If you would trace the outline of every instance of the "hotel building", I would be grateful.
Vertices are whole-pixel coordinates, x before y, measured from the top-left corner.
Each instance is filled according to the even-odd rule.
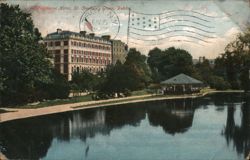
[[[122,64],[125,62],[128,51],[128,48],[126,44],[120,40],[111,40],[112,44],[112,64],[117,64],[115,63],[119,60]]]
[[[105,70],[107,66],[112,63],[112,49],[110,41],[101,37],[97,37],[92,33],[87,35],[85,31],[81,31],[80,33],[68,31],[62,31],[61,29],[57,29],[57,32],[51,33],[47,35],[44,39],[44,43],[47,48],[49,53],[53,55],[53,64],[56,70],[57,70],[61,73],[66,76],[68,80],[72,80],[72,72],[80,72],[86,69],[93,73]]]

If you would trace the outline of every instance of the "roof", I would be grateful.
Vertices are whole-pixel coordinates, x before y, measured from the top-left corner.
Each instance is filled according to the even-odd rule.
[[[171,78],[161,82],[161,84],[177,84],[175,85],[180,84],[202,84],[204,83],[200,81],[189,76],[182,73],[180,74],[175,76]]]
[[[48,35],[44,38],[47,39],[54,39],[63,38],[67,38],[71,36],[73,36],[81,38],[87,38],[95,40],[100,40],[111,43],[109,41],[101,37],[96,36],[92,36],[89,34],[85,34],[84,36],[81,34],[77,32],[75,32],[64,30],[59,31],[61,32],[53,32],[49,34],[46,34]]]

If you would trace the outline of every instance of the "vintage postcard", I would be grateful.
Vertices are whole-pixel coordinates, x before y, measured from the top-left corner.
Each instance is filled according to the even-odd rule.
[[[33,160],[37,159],[48,160],[250,160],[250,0],[244,0],[0,0],[0,160]]]

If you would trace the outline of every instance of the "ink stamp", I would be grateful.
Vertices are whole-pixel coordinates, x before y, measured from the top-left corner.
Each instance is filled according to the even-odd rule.
[[[83,30],[88,31],[95,33],[99,35],[110,35],[112,39],[115,39],[119,32],[120,28],[120,23],[119,18],[113,9],[105,6],[95,6],[89,8],[84,11],[80,19],[79,26],[80,30],[83,31]]]

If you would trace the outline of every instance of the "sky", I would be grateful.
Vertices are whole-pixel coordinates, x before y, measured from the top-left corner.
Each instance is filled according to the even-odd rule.
[[[57,28],[78,32],[85,29],[88,33],[93,32],[98,36],[110,34],[112,38],[118,39],[128,44],[129,48],[135,47],[144,54],[147,55],[149,50],[155,47],[162,49],[166,49],[173,46],[179,48],[189,51],[193,58],[204,56],[211,59],[216,57],[223,52],[227,44],[234,40],[237,35],[245,31],[250,24],[250,0],[136,0],[53,0],[3,0],[9,4],[19,5],[21,9],[31,13],[35,26],[39,29],[43,36],[56,31]],[[92,25],[93,29],[87,27],[85,18]]]

